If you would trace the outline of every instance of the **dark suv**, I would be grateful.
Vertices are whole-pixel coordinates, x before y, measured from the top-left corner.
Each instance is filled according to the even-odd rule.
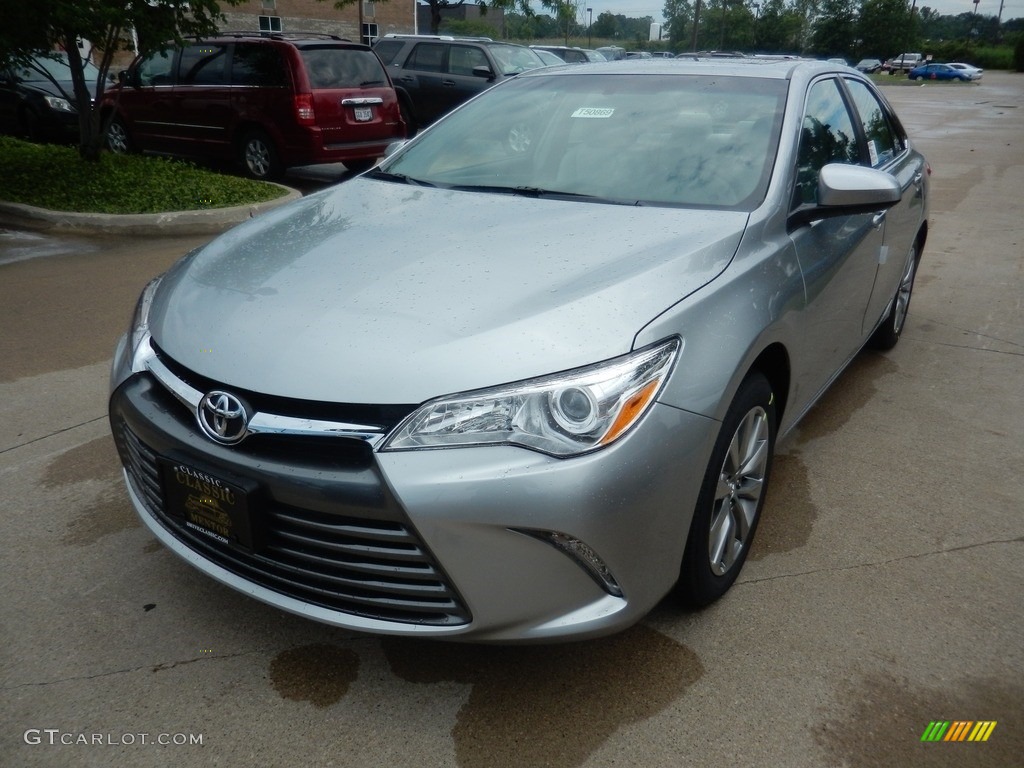
[[[486,38],[462,38],[439,36],[389,34],[374,43],[373,49],[386,66],[401,100],[404,120],[413,128],[426,125],[500,80],[544,65],[543,60],[528,47],[496,41]]]
[[[291,165],[342,162],[351,170],[365,170],[384,154],[388,144],[407,135],[395,91],[379,59],[367,46],[330,36],[261,36],[250,33],[230,33],[136,60],[104,98],[104,113],[111,118],[107,145],[114,151],[144,150],[217,159],[237,159],[246,173],[255,178],[273,178]]]

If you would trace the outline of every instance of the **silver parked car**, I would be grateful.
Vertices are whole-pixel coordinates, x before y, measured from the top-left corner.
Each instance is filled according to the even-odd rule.
[[[749,553],[771,472],[773,448],[866,343],[890,349],[902,332],[927,229],[927,166],[879,91],[856,71],[815,61],[723,60],[618,62],[531,71],[476,97],[388,157],[372,172],[252,220],[193,252],[145,289],[112,366],[110,416],[132,503],[157,538],[192,565],[237,590],[294,613],[346,628],[380,633],[484,641],[515,641],[594,636],[629,627],[672,590],[688,605],[707,605],[729,590]]]

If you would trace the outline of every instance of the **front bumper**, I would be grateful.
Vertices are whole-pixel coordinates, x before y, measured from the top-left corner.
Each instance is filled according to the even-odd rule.
[[[621,630],[643,617],[674,585],[716,422],[669,406],[656,405],[629,434],[607,450],[562,461],[517,447],[486,447],[378,453],[369,442],[340,438],[310,440],[284,436],[250,438],[235,446],[220,446],[202,435],[191,412],[148,371],[127,376],[115,372],[110,405],[111,424],[124,464],[129,493],[139,516],[163,543],[202,571],[237,590],[288,611],[348,629],[385,634],[502,642],[595,636]],[[169,510],[161,456],[255,489],[249,515],[262,547],[257,552],[197,535]],[[599,556],[622,590],[622,597],[609,593],[574,559],[542,538],[550,531],[578,539]]]

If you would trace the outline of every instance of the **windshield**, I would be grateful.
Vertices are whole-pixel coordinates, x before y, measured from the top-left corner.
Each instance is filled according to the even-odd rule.
[[[763,200],[775,156],[786,86],[783,81],[752,78],[649,74],[601,74],[583,76],[559,75],[518,78],[497,87],[450,115],[380,167],[383,172],[408,183],[521,194],[582,197],[600,201],[652,205],[678,205],[752,210]]]
[[[502,75],[511,75],[544,66],[543,62],[534,50],[520,46],[510,45],[490,45],[489,49],[497,62]]]
[[[35,81],[46,81],[50,80],[40,70],[47,72],[53,80],[64,82],[70,82],[72,78],[66,54],[58,54],[56,59],[40,57],[34,58],[32,67],[27,67],[19,74],[22,80],[30,82]],[[86,82],[98,80],[99,70],[88,61],[83,61],[84,74]]]

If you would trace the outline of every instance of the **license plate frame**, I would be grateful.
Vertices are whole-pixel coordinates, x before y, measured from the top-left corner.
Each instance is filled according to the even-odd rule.
[[[356,106],[354,109],[354,117],[357,122],[369,122],[373,120],[373,108],[369,106]]]
[[[256,483],[235,478],[226,479],[225,473],[200,467],[191,461],[162,457],[159,461],[164,486],[165,508],[169,515],[187,528],[190,533],[197,534],[222,546],[228,546],[252,552],[259,550],[259,536],[253,521],[253,499],[258,489]]]

